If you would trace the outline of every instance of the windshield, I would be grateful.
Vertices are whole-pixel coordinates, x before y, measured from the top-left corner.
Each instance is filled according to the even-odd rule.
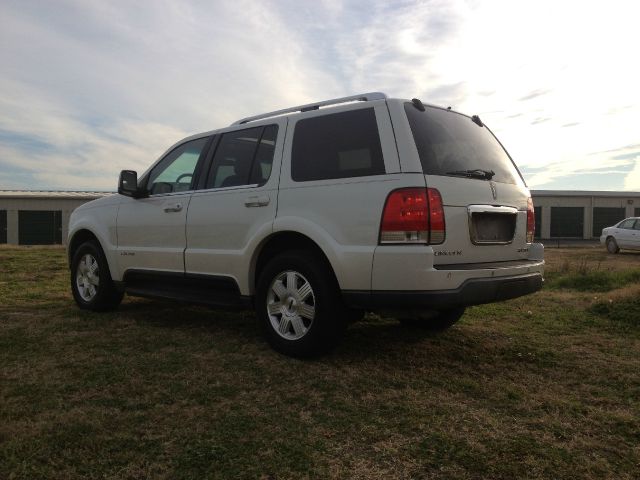
[[[424,173],[428,175],[441,175],[483,179],[512,184],[520,183],[521,178],[515,166],[501,145],[489,130],[473,122],[471,118],[455,112],[433,107],[426,107],[425,111],[421,111],[414,107],[412,103],[405,103],[405,110],[409,121]]]

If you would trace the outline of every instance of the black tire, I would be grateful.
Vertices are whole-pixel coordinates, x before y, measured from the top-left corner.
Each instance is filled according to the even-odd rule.
[[[617,254],[620,250],[615,239],[616,238],[610,237],[606,240],[606,243],[607,251],[612,254]]]
[[[289,356],[300,358],[314,357],[327,352],[339,342],[346,326],[339,289],[331,268],[324,259],[308,251],[292,251],[278,255],[270,260],[260,274],[256,290],[256,314],[268,342],[276,351]],[[269,313],[268,304],[272,307],[272,314]]]
[[[465,311],[465,306],[451,309],[423,314],[418,313],[410,317],[403,318],[399,318],[400,323],[406,327],[436,332],[445,330],[452,326],[461,318]]]
[[[71,263],[71,287],[74,300],[81,309],[96,311],[105,311],[114,309],[121,303],[124,293],[117,290],[112,280],[106,258],[100,246],[94,241],[88,241],[79,246],[73,255]],[[94,264],[97,268],[97,275],[90,271],[89,265],[95,269]]]

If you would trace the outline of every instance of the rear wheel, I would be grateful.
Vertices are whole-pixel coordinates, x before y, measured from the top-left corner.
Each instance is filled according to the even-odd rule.
[[[316,356],[330,350],[340,340],[346,324],[341,311],[342,304],[336,281],[326,261],[306,251],[294,251],[278,255],[269,261],[260,275],[256,293],[256,312],[268,341],[273,348],[283,354],[300,358]]]
[[[460,307],[446,310],[422,313],[417,313],[410,316],[399,318],[400,323],[406,327],[420,329],[430,331],[442,331],[447,329],[456,323],[461,318],[465,311],[465,307]]]
[[[620,249],[619,248],[616,241],[613,237],[609,237],[606,242],[607,251],[610,253],[614,254],[618,253]]]
[[[116,308],[122,302],[123,294],[116,289],[111,277],[107,261],[101,248],[95,241],[88,241],[79,246],[73,256],[71,264],[71,288],[74,299],[80,308],[95,311],[102,311]]]

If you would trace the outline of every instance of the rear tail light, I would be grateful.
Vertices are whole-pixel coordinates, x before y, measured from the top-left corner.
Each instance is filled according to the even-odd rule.
[[[443,243],[445,238],[445,224],[443,207],[440,193],[436,189],[414,188],[403,188],[391,192],[387,198],[383,213],[380,231],[380,244],[394,243],[409,244],[436,244]]]
[[[535,228],[535,212],[531,196],[527,201],[527,222],[526,243],[532,243],[534,238]]]

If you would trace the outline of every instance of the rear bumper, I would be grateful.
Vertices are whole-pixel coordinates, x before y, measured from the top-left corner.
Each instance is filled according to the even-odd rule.
[[[424,309],[442,309],[483,304],[510,299],[536,292],[543,287],[543,277],[541,272],[527,274],[485,278],[474,278],[466,280],[458,288],[445,290],[413,291],[343,291],[342,295],[345,302],[350,307],[371,310],[382,310],[386,309],[401,310]]]

